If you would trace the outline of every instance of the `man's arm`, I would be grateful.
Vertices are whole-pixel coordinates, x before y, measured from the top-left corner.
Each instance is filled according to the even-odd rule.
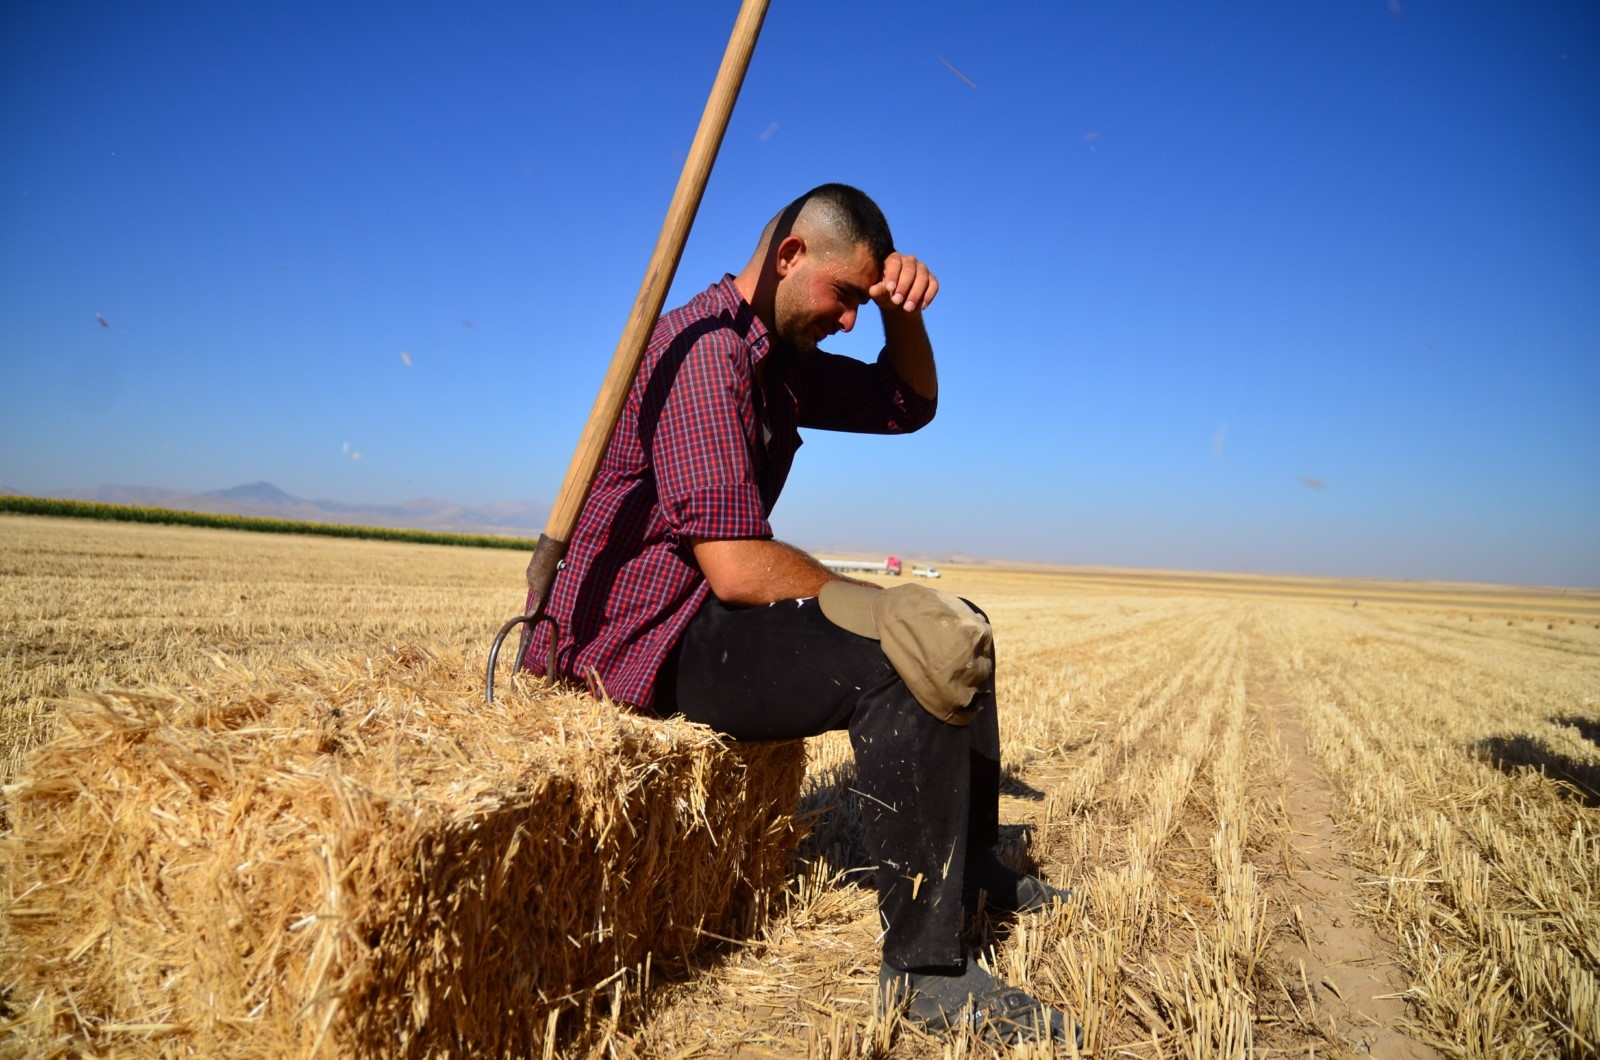
[[[835,580],[853,581],[828,570],[806,553],[777,541],[764,538],[713,539],[689,537],[692,552],[714,595],[724,603],[742,607],[815,596],[825,583]],[[885,260],[882,279],[867,292],[883,318],[885,345],[891,367],[919,396],[930,401],[936,398],[938,388],[934,354],[922,320],[922,312],[938,294],[938,281],[925,264],[913,256],[893,253]]]
[[[693,554],[713,593],[721,602],[735,606],[755,606],[783,600],[816,596],[825,583],[835,580],[847,580],[828,570],[806,553],[776,540],[751,538],[715,540],[690,538]]]
[[[922,312],[936,296],[939,288],[937,279],[923,262],[913,256],[893,253],[885,260],[882,280],[867,292],[879,309],[882,317],[889,362],[899,376],[921,397],[931,400],[938,396],[937,375],[932,347],[922,320]]]

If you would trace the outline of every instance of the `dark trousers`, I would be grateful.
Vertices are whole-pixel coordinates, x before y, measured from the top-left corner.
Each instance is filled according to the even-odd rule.
[[[954,726],[933,716],[917,703],[875,642],[829,623],[814,599],[735,609],[708,597],[665,665],[658,681],[656,709],[663,715],[680,714],[737,740],[788,740],[843,729],[849,733],[884,928],[884,961],[901,969],[952,967],[963,959],[959,933],[964,878],[990,857],[997,835],[1000,748],[992,679],[979,693],[982,708],[968,726]]]

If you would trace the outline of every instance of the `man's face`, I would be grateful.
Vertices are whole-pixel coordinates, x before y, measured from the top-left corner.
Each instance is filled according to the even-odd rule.
[[[798,352],[811,352],[827,337],[839,331],[848,332],[853,328],[859,307],[868,300],[868,290],[881,279],[881,269],[865,246],[857,244],[848,251],[817,253],[808,249],[781,279],[775,292],[774,329],[777,338]]]

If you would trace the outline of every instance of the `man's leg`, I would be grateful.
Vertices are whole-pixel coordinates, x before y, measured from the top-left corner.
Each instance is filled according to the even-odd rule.
[[[1063,1015],[965,960],[959,938],[963,883],[969,875],[994,894],[994,879],[1016,879],[995,860],[992,849],[997,834],[999,742],[992,678],[979,693],[986,700],[968,726],[950,725],[921,708],[875,642],[832,625],[813,598],[748,609],[729,608],[710,597],[695,617],[657,682],[657,709],[664,714],[679,713],[739,740],[790,739],[847,728],[856,757],[856,789],[863,794],[869,852],[875,863],[884,936],[880,984],[886,998],[903,998],[907,1016],[933,1029],[966,1023],[995,1041],[1067,1040],[1073,1030]]]
[[[874,641],[843,630],[824,617],[816,600],[785,601],[762,607],[733,609],[709,597],[690,625],[657,684],[657,709],[704,723],[737,740],[791,739],[843,728],[850,733],[870,852],[877,867],[879,906],[885,923],[884,960],[897,968],[954,968],[964,959],[959,940],[962,888],[969,862],[990,858],[997,831],[999,740],[992,682],[981,691],[985,706],[968,726],[950,725],[927,712],[915,700]]]

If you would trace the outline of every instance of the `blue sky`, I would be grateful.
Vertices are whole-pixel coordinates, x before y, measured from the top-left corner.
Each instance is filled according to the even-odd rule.
[[[903,248],[930,260],[945,288],[928,315],[944,385],[939,419],[903,440],[810,434],[773,521],[780,536],[802,544],[1107,565],[1600,585],[1600,60],[1600,8],[1591,3],[1293,2],[859,5],[775,0],[668,304],[676,304],[746,260],[764,219],[807,186],[843,179],[879,199]],[[637,289],[738,7],[737,3],[373,5],[8,3],[0,22],[0,485],[33,493],[113,482],[204,490],[264,479],[300,496],[383,503],[430,495],[465,503],[554,495]],[[872,314],[834,350],[870,358],[879,338]]]

